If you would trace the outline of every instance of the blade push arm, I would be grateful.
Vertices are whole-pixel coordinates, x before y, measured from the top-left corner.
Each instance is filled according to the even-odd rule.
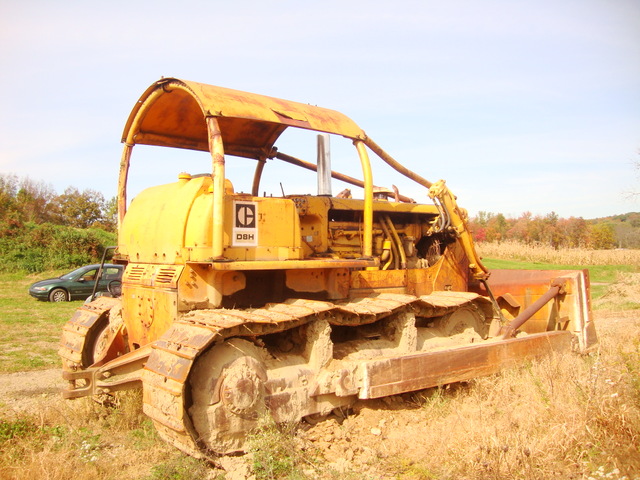
[[[441,220],[437,227],[440,231],[449,228],[454,231],[470,261],[469,268],[474,278],[481,280],[486,279],[489,275],[487,268],[482,264],[481,260],[476,251],[471,233],[468,227],[467,220],[468,215],[466,211],[458,206],[456,199],[447,186],[444,180],[440,180],[432,185],[429,190],[429,197],[435,201],[441,212]]]

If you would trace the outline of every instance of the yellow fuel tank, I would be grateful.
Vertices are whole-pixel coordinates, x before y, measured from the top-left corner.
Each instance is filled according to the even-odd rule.
[[[183,264],[187,262],[207,262],[211,260],[213,219],[212,206],[212,181],[210,175],[193,177],[182,173],[178,182],[149,188],[140,193],[133,201],[121,226],[119,237],[119,253],[131,262],[157,264]],[[302,258],[300,223],[294,202],[290,199],[255,197],[245,194],[234,194],[228,182],[226,190],[224,205],[226,223],[224,227],[224,259],[247,261],[251,260],[270,261],[297,260]]]

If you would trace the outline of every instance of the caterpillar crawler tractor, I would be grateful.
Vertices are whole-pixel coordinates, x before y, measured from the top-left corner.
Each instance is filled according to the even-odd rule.
[[[242,451],[245,439],[263,414],[280,423],[325,415],[360,399],[372,399],[462,381],[558,350],[586,351],[597,342],[590,307],[589,281],[586,271],[487,271],[475,250],[465,214],[444,182],[430,182],[399,164],[347,117],[333,110],[171,78],[153,83],[136,103],[125,126],[119,180],[119,239],[114,261],[126,265],[120,295],[104,295],[82,305],[63,329],[60,352],[66,381],[65,397],[99,396],[125,389],[143,388],[143,409],[164,439],[190,455],[209,458]],[[179,173],[177,182],[145,189],[127,205],[127,184],[132,148],[137,144],[210,152],[202,174]],[[347,139],[361,179],[333,171],[322,154],[313,162],[282,153],[274,146],[285,130],[294,128]],[[318,172],[318,195],[259,195],[263,169],[282,162]],[[425,203],[417,203],[394,188],[386,189],[373,181],[370,153],[424,192]],[[238,193],[224,171],[241,158],[256,160],[250,193]],[[332,196],[331,178],[349,188]]]

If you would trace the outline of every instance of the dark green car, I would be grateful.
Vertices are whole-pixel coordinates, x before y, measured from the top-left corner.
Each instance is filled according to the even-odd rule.
[[[58,302],[76,300],[85,300],[92,294],[96,276],[101,265],[95,264],[81,267],[60,277],[40,281],[35,283],[29,287],[29,294],[38,300],[45,301]],[[96,293],[109,291],[120,288],[123,270],[123,265],[105,264],[103,268],[102,277],[99,282]]]

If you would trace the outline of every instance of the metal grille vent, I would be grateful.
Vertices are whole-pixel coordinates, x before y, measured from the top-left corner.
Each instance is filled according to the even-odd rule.
[[[174,283],[174,278],[176,274],[176,269],[173,267],[164,267],[159,269],[157,273],[155,278],[155,282],[159,284],[167,284],[169,285]]]
[[[145,270],[144,266],[132,266],[127,272],[127,280],[130,282],[136,282],[136,283],[140,282],[144,274]]]

